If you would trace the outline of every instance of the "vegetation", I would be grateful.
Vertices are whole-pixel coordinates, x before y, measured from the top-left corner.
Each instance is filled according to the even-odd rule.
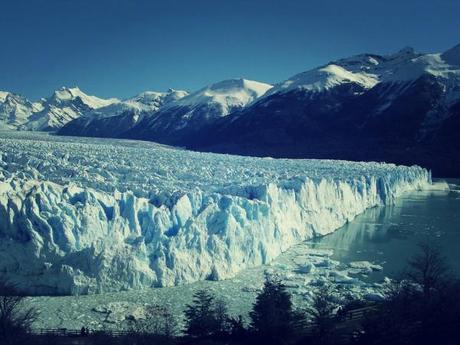
[[[294,337],[296,332],[295,327],[295,323],[301,319],[300,313],[294,312],[290,295],[281,281],[277,276],[271,276],[266,274],[263,288],[257,297],[250,315],[251,321],[250,330],[266,344],[280,344],[287,343]]]
[[[331,288],[327,285],[323,285],[316,293],[313,299],[313,302],[311,307],[307,309],[307,314],[309,314],[311,323],[313,326],[313,331],[311,335],[311,342],[317,344],[329,344],[334,337],[335,326],[337,321],[334,314],[335,304],[331,302]]]
[[[32,323],[35,321],[38,314],[34,308],[26,308],[24,304],[24,296],[19,293],[15,286],[5,281],[0,281],[0,344],[16,344],[21,341],[22,338],[26,338],[30,330]]]
[[[458,280],[448,274],[448,269],[445,261],[438,249],[426,244],[420,244],[420,253],[409,261],[409,268],[403,280],[397,281],[388,289],[385,301],[379,305],[373,313],[363,322],[361,335],[358,340],[358,344],[429,344],[444,345],[456,344],[459,337],[457,331],[460,326],[460,284]]]
[[[361,301],[353,301],[336,311],[330,286],[324,285],[316,291],[311,307],[304,311],[294,310],[290,295],[278,276],[266,275],[264,285],[257,297],[247,320],[241,317],[230,317],[226,301],[218,299],[207,290],[200,290],[195,293],[192,304],[186,306],[184,313],[185,329],[179,330],[179,323],[170,311],[161,307],[153,307],[147,310],[147,315],[143,321],[134,322],[130,333],[125,336],[114,337],[109,333],[92,333],[78,344],[142,345],[153,344],[303,344],[337,345],[341,344],[360,345],[425,345],[451,345],[458,344],[460,324],[460,282],[450,274],[446,263],[439,250],[423,243],[420,247],[420,253],[409,261],[407,271],[402,278],[389,285],[383,302],[372,304]],[[24,299],[6,284],[1,284],[2,303],[0,307],[1,344],[7,344],[8,335],[26,335],[36,315],[35,310],[19,307]],[[28,343],[41,344],[67,344],[64,337],[42,337],[29,335]],[[358,318],[351,317],[354,311],[362,312]]]

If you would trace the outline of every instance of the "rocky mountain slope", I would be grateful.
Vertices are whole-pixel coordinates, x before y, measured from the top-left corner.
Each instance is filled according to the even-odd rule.
[[[460,140],[458,136],[460,129],[460,44],[443,53],[421,54],[408,47],[389,55],[363,54],[338,60],[294,76],[274,86],[244,79],[232,79],[210,85],[190,94],[183,91],[170,90],[166,93],[146,92],[128,100],[104,100],[84,94],[77,88],[59,90],[50,98],[34,104],[21,97],[4,92],[0,94],[0,128],[39,130],[58,130],[58,134],[66,135],[112,137],[149,140],[196,150],[258,156],[297,158],[332,158],[351,160],[370,160],[421,165],[431,169],[436,176],[460,176]]]
[[[122,135],[122,137],[139,139],[150,140],[173,145],[193,142],[196,134],[203,128],[221,118],[225,118],[234,112],[243,108],[264,94],[272,87],[271,85],[249,80],[241,79],[230,79],[213,84],[199,90],[177,101],[169,103],[153,114],[149,114],[142,119],[138,124]]]
[[[317,69],[299,74],[275,86],[256,102],[227,118],[219,120],[203,129],[203,134],[180,144],[193,149],[249,155],[298,158],[303,157],[385,161],[408,164],[419,164],[430,168],[438,176],[460,176],[460,159],[458,155],[460,147],[460,67],[459,63],[460,45],[442,54],[420,54],[407,47],[394,55],[383,56],[366,54],[332,62]]]
[[[182,91],[170,89],[166,93],[147,91],[142,93],[132,98],[97,109],[66,124],[59,131],[59,135],[67,135],[97,137],[115,137],[120,136],[138,124],[144,117],[154,113],[167,104],[174,102],[188,95],[187,91]]]

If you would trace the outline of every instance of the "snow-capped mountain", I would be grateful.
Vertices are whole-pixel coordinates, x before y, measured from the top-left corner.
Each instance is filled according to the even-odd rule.
[[[154,112],[164,105],[171,102],[176,101],[188,95],[186,91],[170,89],[166,92],[146,91],[120,102],[110,104],[110,105],[100,108],[92,112],[89,116],[100,117],[109,117],[119,115],[127,111],[133,111],[137,113],[148,112]]]
[[[216,105],[220,107],[220,111],[219,116],[225,116],[235,109],[244,107],[251,102],[265,94],[272,86],[272,85],[250,80],[242,79],[230,79],[215,83],[205,87],[173,104],[169,107],[189,107],[193,109],[209,105]]]
[[[63,135],[91,136],[102,137],[115,137],[127,131],[136,125],[147,113],[152,114],[168,103],[174,102],[188,95],[187,91],[183,91],[170,89],[166,92],[160,92],[146,91],[134,97],[99,108],[68,123],[60,129],[58,134]]]
[[[460,148],[460,140],[456,134],[460,131],[460,45],[440,54],[421,54],[408,47],[394,54],[388,55],[364,54],[332,62],[318,68],[296,75],[277,85],[249,106],[204,128],[202,132],[182,145],[193,149],[264,156],[336,158],[366,160],[379,160],[410,164],[417,163],[431,168],[439,175],[460,175],[460,160],[457,153]]]
[[[243,79],[232,79],[210,85],[190,94],[172,90],[166,93],[146,92],[123,102],[115,99],[105,100],[84,94],[77,88],[59,90],[51,97],[36,104],[23,99],[14,103],[0,101],[0,122],[3,127],[38,130],[54,130],[63,127],[57,134],[143,139],[200,150],[266,156],[310,158],[315,157],[389,161],[409,164],[416,163],[432,168],[436,174],[460,175],[460,159],[456,153],[460,148],[460,143],[457,134],[460,130],[460,44],[443,53],[422,54],[409,47],[390,55],[363,54],[337,60],[294,76],[273,86]],[[4,92],[0,99],[7,99]]]
[[[365,89],[370,89],[378,83],[378,79],[376,75],[362,71],[355,71],[349,70],[337,64],[330,64],[323,67],[298,74],[291,78],[273,87],[267,94],[267,96],[279,93],[287,93],[293,91],[300,91],[320,93],[331,89],[337,86],[347,83],[354,83]]]
[[[258,82],[244,79],[229,79],[210,85],[195,92],[174,102],[169,103],[156,112],[145,117],[135,127],[122,135],[125,137],[151,140],[169,144],[180,144],[185,142],[194,135],[197,131],[219,119],[225,117],[234,112],[243,108],[260,97],[268,91],[272,86],[268,84]]]
[[[19,95],[8,92],[0,91],[0,129],[16,129],[27,121],[30,115],[43,109],[40,103],[33,103],[29,101],[25,98]]]
[[[22,125],[22,129],[31,130],[56,130],[62,127],[67,123],[88,113],[94,110],[121,102],[116,98],[108,99],[102,99],[95,96],[88,95],[81,91],[78,87],[70,88],[63,87],[59,90],[56,90],[50,98],[40,100],[42,110],[33,113],[26,124]]]
[[[459,44],[445,52],[441,55],[442,60],[451,65],[458,66],[460,66],[460,44]]]

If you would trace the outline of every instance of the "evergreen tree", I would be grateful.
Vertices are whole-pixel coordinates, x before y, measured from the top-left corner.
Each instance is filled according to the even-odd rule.
[[[311,320],[314,326],[314,335],[315,343],[320,344],[330,344],[333,340],[333,334],[336,321],[333,313],[335,306],[331,301],[331,289],[327,284],[318,289],[313,299],[313,304],[307,309],[307,313],[311,316]]]
[[[256,301],[250,314],[252,330],[266,343],[281,344],[285,342],[293,335],[294,331],[293,323],[297,315],[293,310],[291,298],[285,287],[277,276],[271,276],[266,273],[264,287],[257,297]]]
[[[231,329],[231,325],[230,320],[231,320],[228,315],[228,307],[226,301],[223,299],[217,299],[214,304],[214,312],[216,324],[216,330],[222,333],[230,333]]]
[[[204,337],[213,334],[219,330],[218,320],[216,320],[215,305],[215,299],[213,295],[206,290],[199,290],[194,294],[193,303],[187,306],[185,311],[186,323],[186,333],[191,336]]]

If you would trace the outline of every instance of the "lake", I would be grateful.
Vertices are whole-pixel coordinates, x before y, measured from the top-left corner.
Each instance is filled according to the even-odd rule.
[[[33,305],[43,312],[34,326],[38,328],[49,328],[62,327],[78,329],[84,324],[92,329],[124,328],[126,317],[138,312],[148,304],[156,304],[168,307],[180,319],[184,306],[192,300],[193,294],[197,289],[206,289],[227,301],[231,313],[235,315],[247,315],[263,282],[265,270],[270,270],[280,275],[293,297],[294,303],[301,307],[309,304],[316,288],[322,283],[333,284],[338,300],[350,297],[372,299],[379,295],[385,277],[396,277],[406,266],[407,260],[417,252],[417,243],[428,241],[440,247],[455,272],[460,275],[460,179],[448,180],[450,191],[435,190],[411,192],[400,197],[394,205],[369,209],[341,228],[329,235],[294,246],[267,265],[244,270],[231,279],[220,281],[203,281],[181,286],[128,291],[85,296],[35,297],[28,299]],[[372,262],[383,269],[358,271],[350,264],[357,261]]]
[[[419,251],[418,244],[422,242],[428,242],[440,248],[455,273],[460,274],[460,179],[444,179],[449,185],[451,191],[419,191],[406,194],[398,199],[394,205],[369,209],[335,232],[327,236],[310,241],[313,248],[334,249],[333,259],[343,262],[363,260],[381,263],[384,269],[380,272],[372,275],[372,279],[379,279],[383,276],[396,277],[406,266],[407,260]]]

